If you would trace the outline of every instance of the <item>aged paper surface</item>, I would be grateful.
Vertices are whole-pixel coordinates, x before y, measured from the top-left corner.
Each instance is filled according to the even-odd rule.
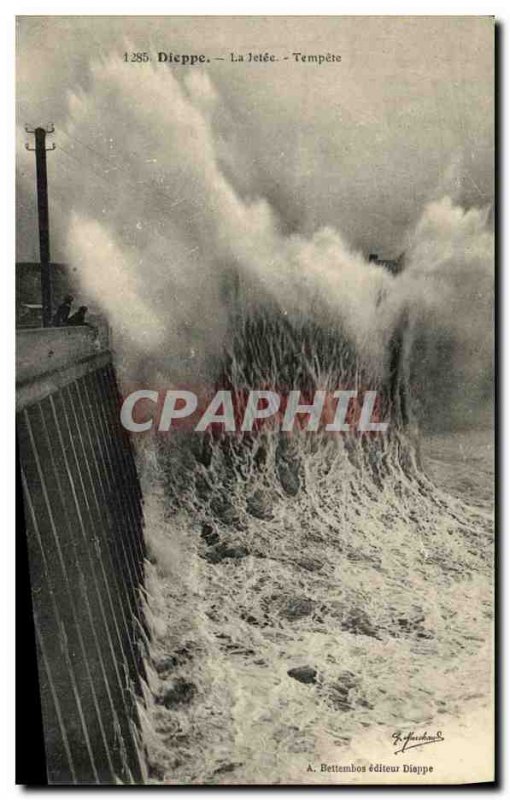
[[[484,17],[47,17],[17,19],[17,423],[47,775],[49,783],[125,783],[185,785],[462,784],[494,781],[493,407],[494,207],[494,19]]]

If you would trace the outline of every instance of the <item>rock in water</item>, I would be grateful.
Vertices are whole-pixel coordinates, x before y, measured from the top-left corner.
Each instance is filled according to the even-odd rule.
[[[307,684],[316,683],[317,670],[309,666],[303,666],[299,667],[293,668],[287,671],[287,674],[292,678],[300,682]]]

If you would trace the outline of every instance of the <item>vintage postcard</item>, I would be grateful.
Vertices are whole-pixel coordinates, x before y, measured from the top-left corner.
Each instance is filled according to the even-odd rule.
[[[23,647],[34,656],[32,719],[38,714],[48,784],[231,785],[486,784],[495,780],[494,409],[494,153],[495,20],[488,16],[164,16],[22,16],[17,19],[17,116],[16,391],[21,550],[31,607],[24,619]],[[21,753],[20,783],[28,782]]]

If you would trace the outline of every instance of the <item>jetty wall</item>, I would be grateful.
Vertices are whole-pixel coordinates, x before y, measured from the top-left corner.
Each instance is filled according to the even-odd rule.
[[[110,350],[91,328],[81,327],[18,330],[16,398],[18,451],[24,510],[48,778],[50,784],[142,783],[145,779],[143,757],[140,749],[138,708],[144,675],[143,646],[146,634],[141,604],[144,568],[143,505],[131,443],[119,420],[119,392]]]

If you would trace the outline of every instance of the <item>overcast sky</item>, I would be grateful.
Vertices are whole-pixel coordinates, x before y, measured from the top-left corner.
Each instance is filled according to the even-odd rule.
[[[222,169],[241,197],[266,197],[278,216],[283,232],[298,231],[308,235],[325,224],[338,228],[353,247],[390,256],[398,254],[427,200],[447,193],[464,206],[486,206],[493,198],[493,21],[487,17],[357,17],[191,18],[123,17],[26,17],[18,19],[18,260],[37,260],[37,235],[34,208],[34,158],[24,150],[23,124],[55,123],[57,150],[48,157],[54,260],[66,260],[66,217],[87,184],[94,183],[95,203],[102,204],[101,176],[108,176],[108,151],[101,135],[102,115],[110,137],[117,117],[119,138],[125,136],[125,112],[112,94],[107,121],[100,107],[93,128],[80,130],[80,143],[66,140],[71,98],[84,94],[93,103],[96,84],[91,66],[125,50],[195,52],[228,59],[207,64],[208,75],[220,99],[213,118]],[[274,64],[231,64],[229,52],[243,53],[268,51],[280,58],[293,52],[341,54],[342,62],[319,65],[281,61]],[[132,103],[137,104],[137,82],[146,65],[131,65]],[[132,162],[150,160],[151,152],[140,142]],[[159,66],[181,79],[191,69]],[[161,205],[163,199],[156,194],[145,202]]]

